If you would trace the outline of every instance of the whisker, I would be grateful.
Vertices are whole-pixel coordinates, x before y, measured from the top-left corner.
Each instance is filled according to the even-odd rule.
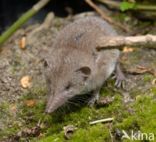
[[[69,104],[72,104],[76,106],[79,106],[79,104],[75,102],[71,101],[68,101]]]

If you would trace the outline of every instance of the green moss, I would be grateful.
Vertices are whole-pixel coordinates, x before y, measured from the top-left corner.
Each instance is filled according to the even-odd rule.
[[[149,74],[145,74],[143,79],[144,81],[144,83],[149,82],[153,79],[153,75]]]
[[[90,121],[112,117],[116,119],[112,124],[113,129],[115,132],[115,129],[124,130],[130,134],[131,130],[144,132],[149,133],[156,133],[156,125],[155,121],[156,115],[156,98],[155,100],[156,92],[156,88],[154,87],[149,90],[148,93],[146,92],[139,97],[134,102],[127,105],[123,104],[123,97],[119,93],[114,91],[112,88],[113,81],[111,79],[108,83],[108,87],[101,90],[101,95],[106,96],[114,96],[114,101],[107,106],[98,108],[94,107],[92,108],[84,106],[69,113],[66,112],[56,113],[52,115],[45,115],[44,111],[45,107],[45,96],[46,90],[43,88],[39,88],[33,89],[22,97],[19,101],[18,108],[19,112],[17,117],[22,119],[22,127],[20,127],[16,124],[12,125],[12,129],[6,129],[4,136],[5,135],[9,135],[15,133],[20,130],[24,128],[31,128],[37,124],[40,119],[44,125],[41,131],[43,135],[42,138],[29,138],[33,141],[46,142],[50,141],[63,142],[69,141],[70,142],[83,142],[88,141],[103,142],[103,141],[107,142],[111,141],[109,131],[110,131],[106,124],[98,124],[93,126],[89,125]],[[67,125],[73,125],[77,127],[77,130],[73,134],[69,140],[64,139],[63,127]],[[24,104],[24,101],[33,99],[36,100],[36,104],[32,107],[29,107]],[[141,93],[138,91],[134,91],[132,95],[137,96]],[[5,103],[1,108],[5,109],[9,107]],[[124,142],[129,142],[125,138]]]
[[[143,92],[140,91],[143,91],[136,88],[132,90],[131,89],[130,96],[135,99],[136,98],[140,96],[141,93],[141,98],[143,94],[144,96]]]
[[[138,116],[140,117],[136,117],[136,121],[137,120],[141,130],[144,132],[150,133],[148,132],[154,132],[156,136],[156,125],[155,121],[156,115],[156,100],[151,96],[147,96],[145,97],[139,99],[141,100],[137,100],[136,104],[133,106],[135,107],[137,112],[137,116]]]
[[[4,129],[6,130],[0,132],[0,140],[8,137],[9,136],[13,135],[19,131],[19,126],[17,125],[13,125],[9,128]]]
[[[135,52],[133,52],[129,53],[128,60],[124,62],[131,65],[139,64],[140,59],[142,59],[142,53],[139,51],[142,49],[136,49]]]
[[[146,134],[153,133],[156,137],[156,125],[155,121],[156,115],[156,100],[152,97],[154,96],[142,96],[144,97],[140,97],[130,106],[132,107],[134,111],[132,115],[125,117],[121,123],[117,122],[115,128],[119,128],[121,130],[125,130],[126,132],[137,131],[141,131],[143,133],[148,133]]]
[[[64,141],[73,142],[87,142],[91,141],[90,142],[94,141],[95,142],[99,142],[108,141],[110,137],[110,135],[108,129],[105,125],[101,124],[97,125],[84,128],[80,128],[74,132],[70,139],[68,140],[67,141],[64,137],[64,135],[62,131],[60,134],[55,134],[52,136],[48,136],[50,137],[45,138],[42,140],[39,141],[41,142],[46,142],[53,141],[60,142]]]
[[[100,119],[117,116],[122,114],[124,115],[123,111],[122,110],[123,105],[121,105],[121,97],[120,95],[116,95],[115,98],[114,102],[107,107],[97,108],[99,109],[95,108],[83,107],[83,108],[75,112],[70,113],[65,115],[64,114],[62,119],[60,115],[55,115],[48,119],[47,125],[52,127],[47,127],[45,132],[46,138],[44,138],[41,141],[45,142],[49,140],[51,140],[51,141],[55,139],[58,141],[62,141],[65,140],[63,137],[63,133],[61,134],[58,133],[62,132],[63,127],[67,125],[72,124],[78,128],[76,132],[73,135],[70,141],[72,142],[76,142],[83,141],[81,142],[93,141],[97,140],[97,142],[108,141],[110,141],[110,137],[109,130],[105,125],[101,124],[93,126],[91,126],[90,127],[89,122],[95,120]]]
[[[10,111],[10,105],[11,107],[10,103],[4,102],[6,103],[1,103],[0,106],[0,141],[2,138],[6,138],[8,136],[13,134],[17,132],[19,128],[19,124],[18,126],[19,123],[16,121],[14,120],[16,120],[14,116]],[[14,121],[12,122],[14,123],[10,123],[10,120]],[[5,126],[2,126],[3,125]]]
[[[4,103],[3,101],[0,105],[0,109],[1,113],[0,114],[0,118],[3,117],[3,111],[5,114],[7,110],[8,112],[9,107],[9,103]]]
[[[24,119],[24,121],[28,127],[31,126],[29,127],[36,125],[36,124],[38,121],[43,119],[45,114],[44,115],[45,105],[45,99],[46,89],[42,87],[38,87],[40,88],[35,88],[31,90],[25,94],[23,96],[20,100],[19,98],[19,111],[17,115],[19,115],[17,116]],[[35,104],[32,106],[31,107],[26,105],[26,103],[24,103],[28,100],[32,100],[35,101]]]
[[[156,96],[156,87],[152,87],[151,89],[151,93]]]
[[[2,128],[2,132],[0,129],[0,140],[3,138],[13,135],[25,128],[30,128],[36,125],[40,119],[44,118],[45,99],[45,97],[46,89],[42,87],[37,87],[39,88],[34,88],[23,94],[23,95],[16,103],[12,104],[9,103],[11,102],[7,102],[0,104],[0,112],[1,110],[0,117],[0,123],[6,124],[4,125],[6,126]],[[30,107],[25,104],[26,99],[27,100],[35,100],[36,102],[37,103],[33,105],[35,106]],[[15,111],[17,112],[11,112],[13,111],[11,109],[13,104],[17,110]]]
[[[39,87],[31,88],[31,89],[26,91],[19,100],[20,101],[28,99],[41,99],[39,100],[45,99],[47,90],[47,88],[43,86],[44,87],[40,86]]]
[[[87,127],[89,128],[83,129],[81,128],[76,131],[73,135],[70,141],[73,142],[71,141],[78,142],[87,142],[91,141],[89,142],[93,141],[100,142],[107,141],[109,138],[110,137],[108,128],[107,128],[102,124],[98,124],[100,125],[93,126]]]
[[[51,116],[52,115],[45,115],[44,112],[45,105],[44,107],[45,102],[43,100],[41,101],[37,99],[37,103],[34,107],[30,107],[32,108],[25,106],[22,102],[20,105],[20,111],[18,115],[25,121],[23,125],[28,126],[26,127],[31,127],[35,125],[41,119],[45,126],[42,130],[42,131],[45,136],[45,137],[42,141],[46,141],[53,140],[60,141],[65,140],[63,136],[63,134],[62,130],[64,126],[71,124],[75,125],[78,129],[71,139],[71,141],[75,141],[79,137],[85,137],[80,135],[88,134],[88,138],[85,140],[84,138],[84,141],[91,140],[95,139],[95,136],[100,136],[102,137],[97,140],[97,142],[103,141],[101,140],[107,139],[108,135],[108,128],[107,128],[102,125],[89,126],[89,122],[91,121],[104,118],[112,117],[117,114],[120,113],[119,108],[123,108],[120,106],[121,102],[121,96],[119,95],[115,96],[115,97],[114,103],[111,104],[107,107],[97,108],[99,109],[95,108],[84,107],[70,113],[66,114],[61,113],[57,113]],[[23,97],[21,101],[21,102],[27,99],[34,99],[36,98],[31,96],[35,94],[37,94],[31,92]],[[59,133],[62,132],[62,134]]]
[[[55,135],[44,138],[38,142],[63,142],[64,138],[63,140],[62,136],[58,135],[55,134]],[[36,139],[36,141],[37,141],[37,140]]]

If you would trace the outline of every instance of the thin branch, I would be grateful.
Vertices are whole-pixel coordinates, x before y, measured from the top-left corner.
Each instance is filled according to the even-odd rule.
[[[116,1],[108,0],[96,0],[96,1],[106,5],[112,8],[119,9],[120,7],[120,3]]]
[[[107,123],[105,122],[111,122],[115,119],[113,118],[105,118],[107,119],[102,119],[90,122],[89,124],[91,125],[99,123],[105,123],[103,122]]]
[[[156,11],[156,5],[143,5],[139,4],[135,6],[137,7],[134,9],[138,10],[149,11]]]
[[[50,0],[41,0],[36,4],[29,10],[16,21],[11,27],[0,36],[0,48],[5,42],[5,41],[9,39],[17,30],[18,29],[25,23],[34,15],[47,4]]]
[[[111,138],[111,142],[113,142],[113,136],[110,129],[109,128],[109,133]]]
[[[91,6],[102,18],[111,24],[112,24],[119,27],[120,28],[127,32],[129,32],[129,29],[128,29],[121,24],[114,21],[108,16],[107,17],[106,12],[105,14],[103,10],[102,10],[90,0],[85,0],[87,4]]]
[[[136,10],[151,11],[156,11],[156,5],[149,5],[145,4],[147,5],[140,4],[136,4],[135,7],[136,8],[130,9],[128,10]],[[97,1],[107,5],[113,8],[120,10],[120,6],[121,2],[109,0],[95,0]]]
[[[143,47],[156,48],[156,35],[146,35],[144,36],[131,36],[125,37],[121,36],[113,37],[107,37],[105,36],[100,38],[96,41],[97,43],[97,50],[112,48],[123,48],[125,46],[141,47]]]

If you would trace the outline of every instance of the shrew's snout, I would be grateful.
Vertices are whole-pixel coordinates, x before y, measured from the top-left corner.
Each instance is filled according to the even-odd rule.
[[[49,97],[47,103],[45,112],[48,113],[52,113],[64,104],[65,104],[65,103],[67,100],[66,94],[58,94],[60,95],[51,96]]]

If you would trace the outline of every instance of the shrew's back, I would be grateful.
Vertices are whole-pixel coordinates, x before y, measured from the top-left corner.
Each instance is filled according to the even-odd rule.
[[[117,34],[115,30],[106,22],[99,18],[95,17],[90,17],[82,19],[81,19],[65,27],[59,34],[54,44],[54,48],[69,48],[80,49],[86,51],[91,51],[91,48],[95,48],[96,40],[98,38],[105,35],[108,36],[116,36]]]

